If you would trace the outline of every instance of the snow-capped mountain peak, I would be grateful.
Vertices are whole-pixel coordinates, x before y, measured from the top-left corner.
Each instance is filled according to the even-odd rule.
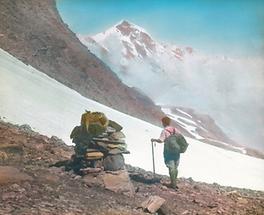
[[[154,41],[146,31],[142,28],[126,21],[124,21],[114,27],[121,33],[122,37],[122,42],[126,49],[127,53],[129,53],[131,47],[132,48],[136,50],[137,56],[143,57],[148,56],[152,53],[156,51],[156,44]]]
[[[103,32],[90,37],[85,36],[84,39],[87,43],[93,39],[99,45],[103,48],[106,48],[110,46],[109,41],[116,43],[119,43],[120,46],[122,46],[122,55],[128,59],[138,57],[143,58],[150,55],[151,53],[155,52],[156,48],[156,44],[154,41],[144,29],[136,25],[124,20],[123,20],[112,27]]]
[[[141,32],[147,34],[149,34],[145,29],[133,23],[126,20],[121,20],[121,21],[117,23],[114,27],[120,30],[121,33],[125,35],[129,35],[130,33]]]
[[[162,80],[163,84],[169,86],[174,85],[175,74],[183,67],[184,62],[188,62],[189,58],[200,60],[196,52],[194,52],[192,47],[182,47],[159,42],[152,37],[145,29],[125,20],[122,20],[110,28],[93,36],[78,35],[81,42],[88,47],[88,49],[96,55],[116,72],[120,79],[128,86],[139,88],[151,97],[159,90],[155,87],[160,84],[160,80]],[[149,86],[145,89],[140,88],[139,86],[143,86],[151,80],[152,80],[152,84],[155,89]]]
[[[122,49],[122,55],[125,59],[146,58],[146,57],[153,58],[153,56],[160,56],[164,54],[168,55],[179,60],[183,60],[184,54],[192,54],[194,50],[190,47],[181,48],[177,46],[171,46],[167,44],[162,44],[154,40],[148,32],[143,28],[125,20],[122,20],[112,27],[104,31],[93,36],[87,36],[79,35],[80,40],[94,52],[117,51],[117,50],[113,50],[112,46],[115,46],[115,49],[118,47]]]

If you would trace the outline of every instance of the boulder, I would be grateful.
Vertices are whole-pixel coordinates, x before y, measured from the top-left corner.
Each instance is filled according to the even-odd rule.
[[[153,214],[156,213],[163,204],[165,201],[166,200],[158,196],[150,196],[147,200],[142,203],[141,206],[144,210],[146,210],[151,213]]]
[[[135,192],[134,187],[130,180],[128,173],[126,170],[119,170],[121,171],[117,171],[111,172],[109,171],[104,174],[103,176],[103,180],[105,188],[114,192],[119,193],[130,196],[134,196]]]
[[[124,158],[122,154],[116,154],[112,155],[110,154],[108,155],[104,158],[103,165],[105,171],[114,171],[124,169],[124,164],[125,166],[124,159]]]

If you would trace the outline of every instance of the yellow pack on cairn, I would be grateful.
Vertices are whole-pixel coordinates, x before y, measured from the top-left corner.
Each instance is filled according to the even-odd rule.
[[[87,111],[81,116],[81,125],[83,129],[94,135],[98,135],[104,132],[109,123],[109,121],[103,112],[93,112],[89,111],[85,110]]]

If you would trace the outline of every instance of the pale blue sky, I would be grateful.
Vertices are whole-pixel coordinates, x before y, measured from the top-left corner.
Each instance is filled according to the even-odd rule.
[[[263,56],[264,44],[264,0],[165,0],[57,0],[58,9],[63,19],[75,33],[86,34],[92,35],[103,31],[112,26],[123,19],[130,21],[146,29],[156,40],[166,42],[182,45],[189,45],[204,52],[237,56],[238,55],[247,55],[252,56],[259,55]]]

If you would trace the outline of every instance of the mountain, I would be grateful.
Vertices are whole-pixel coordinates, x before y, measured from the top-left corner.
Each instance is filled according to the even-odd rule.
[[[159,107],[155,106],[153,102],[148,97],[141,95],[138,91],[123,84],[112,70],[93,54],[87,51],[86,47],[82,45],[76,36],[61,19],[56,8],[55,0],[49,0],[45,1],[39,0],[30,0],[12,1],[0,0],[0,18],[1,22],[0,27],[0,47],[24,62],[25,63],[31,65],[39,70],[83,95],[126,113],[133,115],[146,120],[158,123],[161,116],[163,115]]]
[[[156,106],[146,93],[136,87],[128,87],[122,83],[118,77],[100,60],[83,46],[75,35],[68,28],[62,21],[57,11],[56,6],[54,1],[50,0],[48,1],[21,1],[17,2],[11,1],[2,1],[0,17],[2,21],[0,27],[0,47],[12,54],[25,63],[33,66],[53,78],[80,93],[80,94],[121,111],[156,124],[160,126],[160,118],[164,115],[159,106]],[[206,138],[216,139],[223,142],[231,142],[221,131],[217,136],[212,131],[209,135],[200,134]],[[142,33],[143,40],[145,47],[149,42],[148,53],[154,49],[151,45],[153,42],[146,33]],[[179,125],[175,124],[184,134],[190,137],[194,137],[188,130]],[[138,50],[143,50],[139,46],[135,43]]]
[[[124,70],[120,70],[119,78],[101,61],[84,47],[76,37],[61,20],[53,0],[46,1],[1,1],[0,47],[20,59],[25,63],[29,64],[75,90],[81,94],[121,111],[148,121],[160,126],[160,119],[164,114],[159,107],[154,104],[153,100],[162,106],[173,106],[177,109],[186,110],[191,114],[195,111],[208,114],[214,118],[215,124],[210,119],[207,124],[204,119],[203,127],[211,131],[206,133],[199,127],[193,133],[178,123],[174,123],[186,136],[193,137],[197,134],[205,138],[208,142],[226,147],[226,143],[235,144],[230,139],[235,132],[234,126],[230,129],[225,122],[230,119],[229,115],[237,117],[230,122],[239,125],[247,125],[246,131],[250,130],[256,134],[261,134],[261,121],[257,120],[258,124],[245,122],[247,117],[240,118],[242,114],[232,106],[239,104],[237,100],[238,96],[229,95],[233,88],[232,84],[234,77],[227,72],[221,73],[223,77],[230,78],[222,83],[213,83],[202,76],[193,75],[190,71],[182,73],[178,65],[188,58],[204,59],[201,54],[197,54],[190,48],[181,48],[174,46],[163,45],[156,42],[141,28],[125,21],[118,24],[123,33],[124,41],[128,40],[127,46],[139,53],[133,55],[136,60],[131,64],[124,64]],[[177,61],[176,82],[172,81],[169,73],[159,66],[159,62],[151,59],[154,49],[160,54],[157,60],[162,61],[161,55],[164,51],[165,60],[169,55]],[[225,94],[224,99],[217,99],[219,95],[210,95],[214,90],[204,90],[201,94],[199,86],[200,81],[211,85],[212,89],[217,85],[221,94]],[[250,108],[250,119],[259,119],[258,115],[262,109],[253,111],[254,107],[259,107],[253,103],[260,100],[257,98],[251,102],[253,107],[243,107],[244,110]],[[120,80],[120,74],[130,75],[126,80],[136,87],[127,87]],[[215,108],[199,107],[197,106],[207,104],[206,95],[212,100],[211,104]],[[243,89],[244,98],[248,98],[248,94],[254,90],[250,89]],[[228,107],[228,115],[218,114],[224,108]],[[115,57],[113,53],[118,54],[120,50],[116,46],[110,56]],[[259,154],[247,147],[248,154]],[[139,35],[143,36],[139,43],[134,39]],[[231,62],[229,58],[223,57],[218,59]],[[245,146],[245,137],[242,141],[235,141]],[[181,81],[191,76],[187,83]],[[131,39],[124,36],[132,33]],[[233,100],[233,105],[224,104]],[[261,88],[253,92],[262,93]],[[205,98],[202,102],[195,98]],[[119,69],[114,68],[114,72],[118,73]],[[171,94],[178,96],[171,99]],[[149,59],[150,64],[146,60],[146,55]],[[142,52],[144,47],[148,48]],[[114,65],[109,62],[110,67]],[[260,83],[255,86],[262,86]],[[245,68],[250,72],[250,68]]]
[[[125,20],[124,20],[119,23],[115,25],[107,30],[101,33],[97,34],[93,36],[87,36],[79,35],[79,37],[83,43],[92,44],[99,47],[98,48],[102,53],[102,54],[111,52],[113,47],[110,46],[112,41],[109,39],[120,41],[120,45],[122,46],[122,56],[127,59],[143,58],[147,57],[160,56],[164,54],[173,56],[175,59],[182,60],[187,56],[193,54],[193,49],[190,47],[186,47],[182,48],[175,46],[169,46],[165,44],[161,44],[153,40],[149,33],[144,29],[140,27]]]
[[[162,80],[166,81],[170,83],[169,79],[172,78],[175,73],[175,69],[174,65],[168,64],[168,60],[177,64],[185,58],[193,55],[193,49],[190,47],[181,48],[176,46],[170,46],[156,42],[152,38],[144,29],[127,21],[121,21],[121,22],[105,31],[102,33],[97,34],[93,36],[88,36],[78,35],[80,41],[84,44],[94,53],[107,64],[111,66],[121,79],[125,83],[129,86],[134,86],[144,91],[154,99],[156,99],[156,89],[153,94],[154,85]],[[147,86],[152,86],[149,90],[145,85],[149,82],[142,73],[150,72],[147,77],[151,76],[153,84]],[[159,80],[155,79],[159,78]]]
[[[191,47],[184,47],[156,42],[146,30],[138,26],[127,21],[124,20],[101,33],[99,33],[93,36],[79,35],[78,36],[81,42],[87,46],[90,51],[94,53],[111,67],[126,84],[130,86],[135,86],[141,89],[157,101],[156,94],[157,89],[153,94],[153,85],[162,81],[166,81],[166,85],[171,84],[175,85],[175,81],[180,77],[173,77],[179,74],[176,71],[180,70],[184,66],[183,61],[191,60],[201,62],[208,64],[208,57],[199,53],[199,54]],[[150,84],[143,73],[151,73],[146,75],[148,78],[154,76],[154,83]],[[151,89],[146,89],[145,85],[151,86]],[[218,60],[231,60],[223,57],[224,58]],[[136,67],[135,63],[141,65],[141,66]],[[140,83],[136,83],[136,78]],[[142,88],[141,83],[144,83]],[[162,80],[155,80],[158,78]]]
[[[93,36],[89,35],[77,35],[83,44],[87,46],[89,50],[110,66],[122,81],[130,87],[134,87],[139,89],[152,99],[155,103],[163,107],[181,108],[186,109],[188,114],[192,114],[193,111],[188,112],[190,109],[194,110],[198,113],[207,114],[214,120],[222,135],[219,132],[209,139],[232,144],[236,143],[263,151],[262,137],[263,120],[259,120],[259,116],[263,113],[264,109],[263,96],[264,87],[263,82],[263,60],[257,57],[251,57],[231,58],[227,56],[203,54],[201,50],[196,50],[189,46],[183,46],[159,42],[152,37],[145,29],[127,21],[122,21],[105,31],[97,34]],[[201,129],[195,129],[200,136],[205,136]],[[202,125],[209,128],[210,121],[207,125]]]
[[[80,95],[80,94],[49,77],[43,73],[23,63],[4,51],[0,49],[0,105],[0,110],[1,118],[8,122],[21,124],[27,124],[36,131],[44,135],[52,136],[56,136],[63,140],[67,145],[71,145],[70,133],[75,126],[80,124],[80,116],[86,110],[97,111],[105,113],[108,118],[117,122],[123,126],[123,131],[126,136],[126,143],[131,154],[126,156],[126,163],[147,170],[152,170],[152,156],[150,139],[158,137],[161,131],[161,128],[147,122],[125,114]],[[203,140],[197,140],[185,137],[189,144],[188,151],[181,156],[181,160],[179,176],[187,178],[191,177],[195,180],[210,183],[218,183],[225,186],[230,186],[260,190],[264,190],[263,178],[264,176],[264,159],[259,159],[239,153],[230,151],[204,143]],[[167,174],[168,172],[163,160],[163,145],[158,143],[155,149],[156,172],[159,174]],[[184,124],[188,125],[190,122],[186,116]],[[176,111],[172,113],[181,115]]]

